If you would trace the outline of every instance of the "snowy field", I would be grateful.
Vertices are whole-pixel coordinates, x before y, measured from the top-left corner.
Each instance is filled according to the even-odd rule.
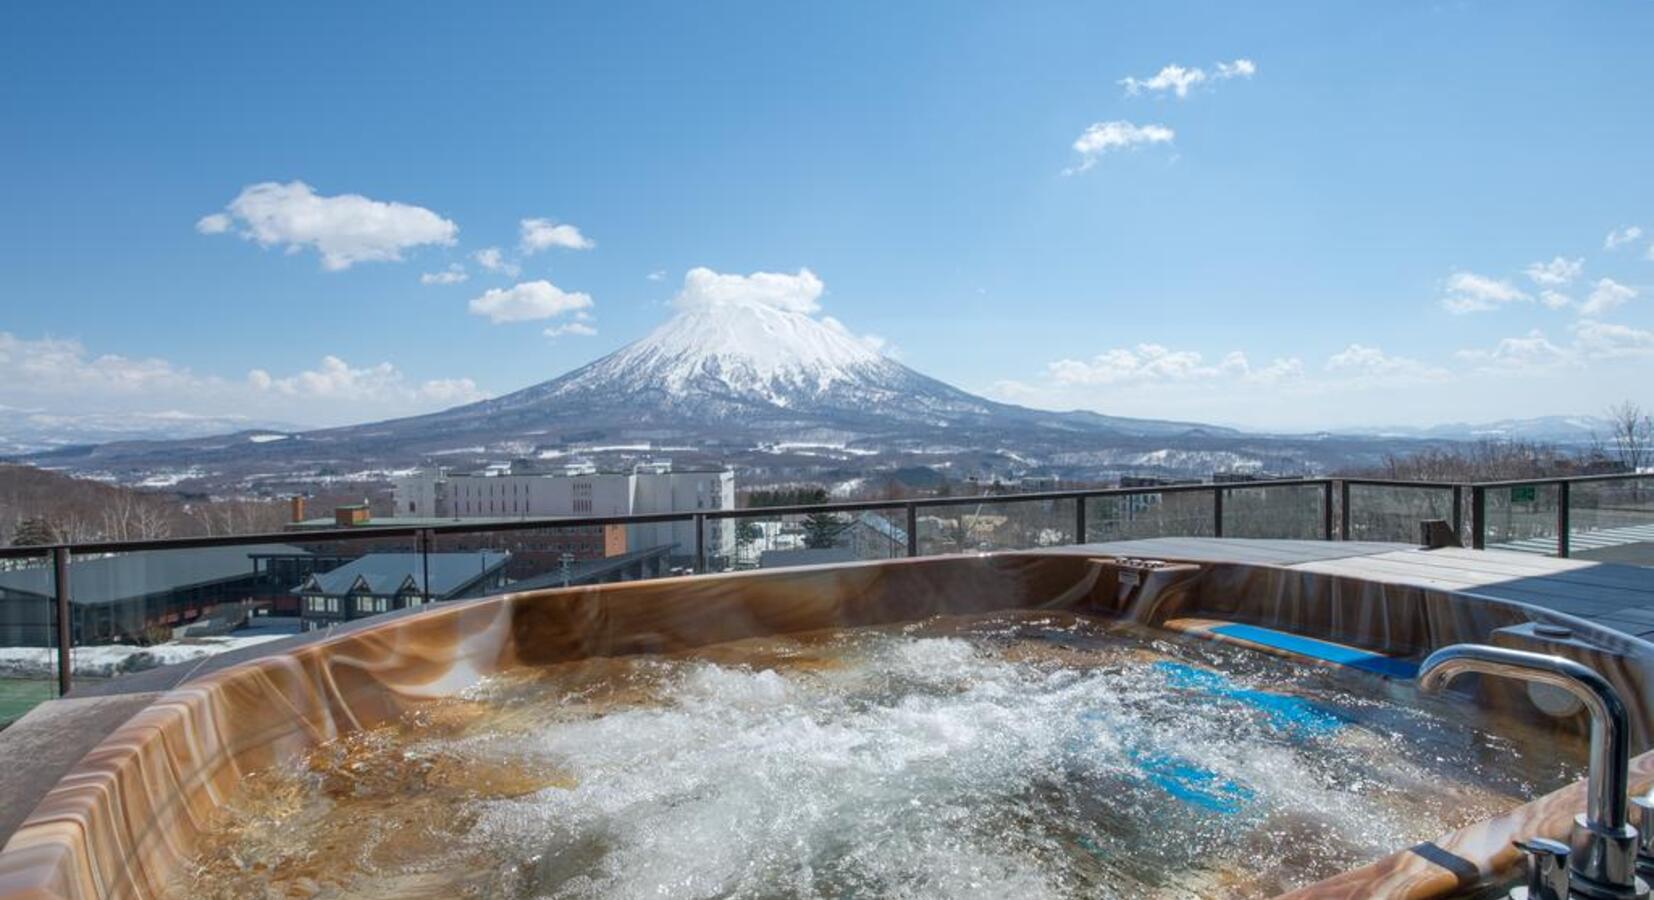
[[[238,637],[214,637],[192,638],[149,646],[124,645],[120,644],[78,647],[72,650],[72,671],[75,676],[105,678],[173,664],[187,662],[289,636],[277,633]],[[56,649],[43,647],[0,647],[0,678],[26,679],[55,677],[57,664]]]

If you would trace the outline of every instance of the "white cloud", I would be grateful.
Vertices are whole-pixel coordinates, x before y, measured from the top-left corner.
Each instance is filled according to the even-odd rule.
[[[1160,94],[1172,93],[1179,98],[1186,98],[1192,89],[1209,81],[1227,80],[1238,77],[1249,78],[1257,72],[1255,62],[1241,57],[1230,62],[1217,62],[1211,75],[1200,67],[1185,67],[1175,64],[1166,65],[1154,76],[1144,79],[1129,77],[1123,78],[1119,82],[1125,89],[1126,94],[1134,96],[1144,92]]]
[[[519,274],[521,270],[519,265],[509,259],[499,247],[487,247],[474,252],[471,258],[485,270],[513,277]]]
[[[1536,284],[1555,287],[1569,284],[1581,274],[1583,269],[1583,257],[1570,260],[1557,255],[1549,262],[1535,262],[1527,266],[1524,271],[1528,278]]]
[[[137,358],[111,354],[92,356],[79,341],[53,338],[24,339],[7,332],[0,332],[0,393],[15,400],[25,395],[41,398],[80,394],[126,397],[154,392],[185,391],[206,385],[206,380],[159,357]]]
[[[1575,362],[1574,354],[1568,349],[1554,344],[1538,329],[1530,331],[1526,336],[1501,339],[1491,350],[1474,349],[1460,350],[1456,355],[1459,359],[1476,364],[1483,369],[1529,371],[1554,369]]]
[[[820,310],[819,299],[824,290],[824,283],[809,268],[802,268],[795,274],[765,272],[756,272],[749,275],[723,274],[704,267],[696,267],[686,273],[682,287],[671,302],[675,307],[686,310],[730,304],[748,304],[770,306],[793,312],[811,314]]]
[[[436,379],[416,384],[388,363],[357,369],[334,356],[326,357],[317,369],[280,377],[256,368],[240,379],[197,373],[164,359],[90,353],[79,341],[53,338],[27,339],[0,331],[0,404],[15,406],[38,405],[61,417],[107,413],[265,418],[307,425],[337,424],[419,412],[480,398],[484,395],[470,378]]]
[[[1611,310],[1638,296],[1638,291],[1608,278],[1602,278],[1597,283],[1580,308],[1580,315],[1594,317]]]
[[[647,280],[654,281],[659,281],[664,280],[667,274],[666,270],[656,270],[649,273],[645,276]]]
[[[284,246],[290,254],[313,248],[320,256],[325,270],[344,270],[358,262],[399,261],[404,250],[429,244],[452,245],[459,229],[456,224],[429,210],[418,206],[373,200],[357,194],[320,196],[306,183],[296,181],[285,184],[266,182],[248,186],[220,213],[204,216],[195,227],[204,234],[220,234],[239,222],[242,236],[263,246]]]
[[[1589,357],[1615,357],[1654,354],[1654,331],[1639,329],[1619,324],[1605,323],[1590,319],[1582,319],[1572,326],[1576,344],[1580,352]]]
[[[1131,348],[1113,348],[1096,355],[1090,360],[1061,359],[1047,365],[1047,376],[1058,386],[1135,384],[1165,382],[1180,382],[1228,377],[1260,383],[1273,383],[1300,376],[1304,369],[1300,360],[1280,357],[1262,368],[1253,367],[1243,353],[1236,351],[1226,354],[1217,364],[1208,364],[1199,351],[1174,350],[1158,344],[1144,343]]]
[[[595,327],[580,321],[576,321],[561,325],[549,327],[543,330],[543,335],[548,338],[555,338],[565,335],[588,336],[594,336],[598,333]]]
[[[585,237],[573,224],[560,224],[546,218],[529,218],[520,220],[520,247],[523,254],[529,255],[551,248],[581,250],[592,249],[596,243]]]
[[[1636,241],[1643,235],[1643,229],[1638,226],[1626,226],[1609,231],[1604,240],[1604,249],[1611,251],[1619,247]]]
[[[450,285],[465,282],[469,276],[460,264],[451,264],[445,271],[434,273],[425,273],[420,276],[420,283],[424,285]]]
[[[471,379],[439,379],[417,384],[410,383],[402,372],[388,362],[361,368],[353,367],[338,356],[328,355],[323,358],[317,369],[301,371],[290,376],[276,377],[261,369],[250,370],[247,381],[256,391],[273,393],[295,398],[382,403],[388,401],[402,403],[423,401],[448,404],[469,402],[486,397]]]
[[[1173,142],[1176,133],[1170,128],[1160,124],[1138,125],[1127,121],[1117,120],[1091,124],[1074,142],[1072,147],[1081,157],[1081,162],[1075,167],[1065,170],[1065,175],[1086,171],[1095,165],[1101,156],[1112,151],[1140,146]]]
[[[1469,272],[1454,272],[1447,280],[1441,304],[1449,313],[1460,314],[1492,310],[1501,305],[1519,301],[1530,301],[1531,297],[1513,286],[1509,282]]]
[[[1441,379],[1450,376],[1446,370],[1409,357],[1389,355],[1379,348],[1353,343],[1329,358],[1325,367],[1327,371],[1339,376],[1367,381],[1380,381],[1392,384]]]
[[[1550,289],[1541,291],[1539,299],[1541,304],[1550,309],[1561,309],[1572,305],[1574,301],[1572,296]]]
[[[1186,97],[1190,89],[1206,80],[1206,73],[1198,67],[1186,68],[1173,63],[1164,67],[1152,77],[1143,79],[1128,76],[1118,82],[1125,87],[1127,95],[1136,95],[1146,90],[1157,93],[1170,91],[1180,98]]]
[[[563,314],[591,308],[595,304],[588,294],[576,292],[565,292],[545,279],[518,284],[508,289],[492,288],[469,302],[469,310],[472,314],[486,316],[495,324],[552,318]]]

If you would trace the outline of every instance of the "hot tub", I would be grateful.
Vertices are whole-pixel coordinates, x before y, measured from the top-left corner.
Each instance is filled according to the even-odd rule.
[[[1079,896],[1454,896],[1510,876],[1512,837],[1563,833],[1582,801],[1583,716],[1552,698],[1489,682],[1472,695],[1421,697],[1411,684],[1412,662],[1432,648],[1463,641],[1520,640],[1532,611],[1511,604],[1265,566],[1148,563],[1066,552],[926,559],[648,582],[513,595],[437,608],[213,674],[167,694],[109,737],[54,789],[0,855],[0,895],[92,897],[303,896]],[[1645,660],[1636,641],[1579,641],[1558,648],[1605,672],[1643,710]],[[1654,782],[1654,755],[1635,761],[1634,787]],[[1634,746],[1646,747],[1648,722],[1635,722]]]

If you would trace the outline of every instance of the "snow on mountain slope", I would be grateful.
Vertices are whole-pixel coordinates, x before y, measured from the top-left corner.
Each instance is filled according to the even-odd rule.
[[[758,303],[725,303],[681,311],[644,338],[564,379],[552,397],[575,393],[594,384],[634,384],[683,395],[710,379],[732,394],[760,398],[781,407],[826,392],[836,384],[878,385],[889,380],[906,381],[906,370],[834,321]]]

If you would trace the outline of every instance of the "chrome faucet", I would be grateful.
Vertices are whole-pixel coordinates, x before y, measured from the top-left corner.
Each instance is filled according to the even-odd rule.
[[[1591,716],[1586,812],[1574,819],[1567,855],[1568,897],[1586,900],[1648,900],[1650,887],[1637,875],[1638,830],[1627,823],[1629,768],[1628,716],[1625,707],[1610,683],[1593,669],[1563,657],[1483,645],[1456,644],[1434,652],[1422,663],[1417,680],[1422,691],[1437,692],[1462,673],[1477,673],[1547,684],[1563,689],[1581,701]],[[1517,845],[1529,854],[1529,883],[1542,882],[1540,870],[1557,861],[1540,858],[1559,856],[1534,843]]]

